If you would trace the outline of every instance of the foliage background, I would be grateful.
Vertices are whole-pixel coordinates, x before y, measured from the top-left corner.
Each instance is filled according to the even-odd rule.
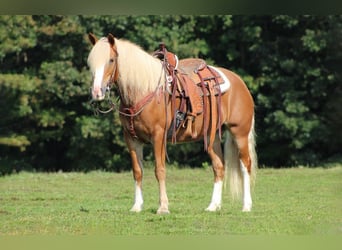
[[[257,149],[260,165],[274,166],[315,165],[323,161],[340,160],[342,143],[341,128],[341,87],[342,15],[312,16],[259,15],[255,16],[226,15],[196,16],[58,16],[34,15],[30,16],[0,16],[0,173],[6,173],[23,169],[33,169],[49,171],[62,171],[99,169],[121,171],[130,168],[129,158],[123,140],[117,113],[98,117],[93,114],[89,101],[90,75],[85,62],[91,47],[86,34],[93,31],[98,37],[112,32],[116,37],[131,40],[152,53],[161,41],[165,42],[169,50],[174,52],[180,57],[201,57],[212,63],[229,68],[242,76],[251,91],[256,104]],[[202,167],[209,158],[202,152],[202,143],[194,143],[177,146],[169,145],[168,152],[171,160],[176,163],[181,160],[192,167]],[[153,159],[148,146],[145,151],[145,159]]]

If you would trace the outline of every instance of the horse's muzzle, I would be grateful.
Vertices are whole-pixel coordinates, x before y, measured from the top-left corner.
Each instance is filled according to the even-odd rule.
[[[91,88],[91,92],[92,100],[96,101],[100,101],[105,99],[106,93],[108,89],[108,87],[104,87],[100,88]]]

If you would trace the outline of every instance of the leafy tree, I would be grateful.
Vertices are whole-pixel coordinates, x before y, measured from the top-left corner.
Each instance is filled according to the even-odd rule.
[[[83,170],[100,169],[120,171],[130,168],[130,160],[122,136],[122,131],[117,113],[95,116],[89,101],[89,91],[91,80],[86,61],[91,46],[87,39],[87,33],[92,32],[99,36],[104,36],[111,32],[117,37],[131,40],[147,51],[154,51],[160,42],[164,42],[168,48],[180,57],[200,57],[206,59],[208,63],[220,65],[234,70],[244,79],[252,93],[256,104],[257,149],[261,165],[284,166],[298,164],[313,164],[332,157],[340,159],[341,137],[341,74],[340,76],[342,29],[341,15],[321,16],[287,16],[283,15],[251,16],[228,15],[206,16],[172,15],[160,16],[61,16],[34,15],[30,16],[0,16],[0,116],[0,172],[4,173],[22,169],[32,168],[49,171],[54,170]],[[168,146],[168,152],[172,161],[184,160],[193,167],[200,167],[208,158],[203,152],[202,143]],[[146,159],[154,159],[148,146],[145,152]]]

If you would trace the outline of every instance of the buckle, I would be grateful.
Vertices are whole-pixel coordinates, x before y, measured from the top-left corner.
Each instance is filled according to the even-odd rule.
[[[173,81],[173,77],[171,75],[167,75],[169,76],[166,76],[166,79],[168,83],[172,83]]]

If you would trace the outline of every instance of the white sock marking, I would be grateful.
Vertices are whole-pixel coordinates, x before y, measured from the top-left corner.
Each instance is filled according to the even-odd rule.
[[[250,177],[246,167],[244,165],[242,161],[240,161],[241,163],[241,169],[243,181],[243,207],[242,211],[249,212],[247,211],[251,211],[252,205],[252,201],[250,189]]]
[[[212,195],[212,199],[210,204],[206,210],[207,211],[217,211],[221,209],[222,195],[222,193],[223,181],[218,181],[214,183],[213,193]]]
[[[133,206],[131,210],[131,211],[136,212],[140,212],[142,209],[143,202],[143,198],[142,191],[139,185],[138,186],[136,182],[135,184],[135,201]]]

